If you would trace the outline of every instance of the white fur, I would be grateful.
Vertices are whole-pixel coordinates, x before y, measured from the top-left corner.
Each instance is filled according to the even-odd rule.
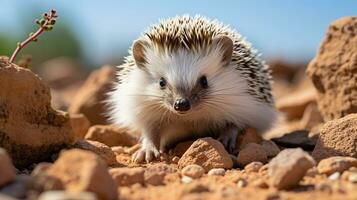
[[[110,116],[112,122],[132,129],[135,131],[143,132],[151,130],[159,125],[159,131],[162,138],[160,143],[163,145],[171,140],[187,136],[193,132],[200,134],[208,128],[219,128],[228,122],[234,123],[239,128],[243,128],[247,126],[253,127],[261,131],[268,129],[276,118],[276,112],[272,106],[262,102],[251,96],[247,91],[247,82],[236,69],[234,65],[222,66],[220,47],[216,47],[207,52],[207,56],[196,52],[184,50],[180,50],[173,55],[153,49],[146,49],[145,55],[148,63],[146,66],[147,72],[138,68],[131,71],[127,78],[123,83],[116,86],[113,92],[109,94]],[[168,83],[175,86],[180,85],[184,85],[188,87],[193,87],[197,82],[198,78],[203,75],[207,77],[209,88],[212,92],[207,98],[207,100],[192,108],[187,114],[181,115],[177,114],[172,110],[172,106],[167,104],[160,98],[162,93],[158,83],[161,76],[165,78]]]

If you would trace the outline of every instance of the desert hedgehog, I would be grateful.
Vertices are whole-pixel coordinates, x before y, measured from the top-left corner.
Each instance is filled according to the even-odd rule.
[[[160,155],[160,151],[181,140],[209,136],[216,137],[230,153],[235,150],[237,135],[247,127],[253,127],[259,131],[263,131],[270,127],[276,117],[270,83],[271,79],[270,70],[260,58],[258,53],[251,46],[240,34],[217,21],[212,21],[202,17],[179,16],[169,19],[163,20],[152,26],[135,41],[124,64],[119,67],[118,81],[113,91],[109,93],[109,115],[112,122],[141,133],[141,148],[133,156],[133,160],[137,162],[149,162]]]

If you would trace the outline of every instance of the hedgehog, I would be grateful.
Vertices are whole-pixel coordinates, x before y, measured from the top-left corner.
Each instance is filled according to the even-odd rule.
[[[124,63],[118,69],[118,79],[113,89],[108,95],[108,115],[111,122],[140,134],[141,148],[131,156],[134,162],[150,162],[160,157],[160,153],[164,152],[178,142],[203,137],[213,137],[221,142],[228,152],[233,152],[237,149],[236,144],[238,134],[243,133],[247,127],[255,128],[260,134],[271,127],[277,116],[271,91],[271,73],[269,68],[261,58],[260,54],[236,31],[216,20],[211,20],[201,16],[190,16],[186,15],[162,20],[157,24],[153,25],[134,42]]]

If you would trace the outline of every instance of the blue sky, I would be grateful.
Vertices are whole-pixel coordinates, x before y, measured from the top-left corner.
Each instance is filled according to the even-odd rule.
[[[308,60],[313,57],[325,32],[327,27],[330,22],[344,16],[357,16],[357,0],[351,0],[272,0],[253,0],[247,1],[239,0],[235,1],[223,0],[218,1],[206,0],[185,0],[165,1],[155,0],[147,1],[133,0],[129,1],[99,0],[53,0],[49,1],[39,0],[2,0],[2,7],[0,15],[0,34],[11,33],[15,32],[20,35],[26,34],[18,25],[23,12],[30,12],[35,8],[43,12],[53,8],[57,9],[59,16],[59,20],[69,21],[75,32],[79,36],[85,51],[86,58],[96,63],[100,63],[111,57],[118,55],[120,50],[128,48],[134,39],[151,24],[156,22],[160,19],[185,14],[195,15],[200,14],[212,19],[218,19],[224,23],[229,24],[247,38],[262,53],[265,58],[281,58],[292,61],[303,59]],[[34,19],[27,19],[31,24]]]

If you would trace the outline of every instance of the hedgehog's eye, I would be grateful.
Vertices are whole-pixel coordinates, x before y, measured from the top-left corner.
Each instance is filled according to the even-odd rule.
[[[208,86],[208,82],[206,76],[202,76],[199,81],[202,88],[207,88]]]
[[[162,90],[163,89],[164,89],[167,83],[165,79],[162,77],[161,76],[159,83],[159,84]]]

